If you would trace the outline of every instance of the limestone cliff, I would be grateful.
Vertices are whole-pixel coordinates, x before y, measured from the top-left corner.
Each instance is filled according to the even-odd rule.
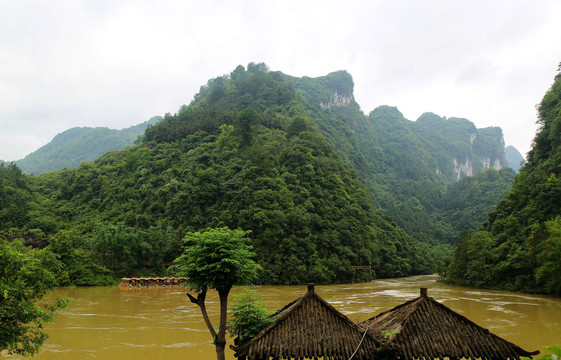
[[[473,176],[487,168],[499,170],[507,166],[504,153],[504,142],[502,130],[497,127],[478,129],[469,120],[460,118],[444,118],[432,113],[425,113],[412,125],[416,130],[416,134],[427,147],[432,155],[437,159],[438,165],[434,172],[444,175],[448,181],[458,181],[464,177]]]
[[[463,178],[475,175],[486,168],[492,168],[499,170],[507,166],[502,130],[497,127],[479,129],[468,119],[441,117],[433,113],[425,113],[415,121],[406,120],[396,107],[382,106],[377,108],[366,118],[355,101],[353,93],[354,85],[351,75],[345,71],[337,71],[322,77],[314,78],[305,77],[301,78],[288,77],[295,87],[314,105],[331,115],[319,124],[320,129],[331,141],[342,157],[354,162],[356,166],[366,168],[361,162],[367,161],[369,166],[391,166],[408,177],[419,179],[428,176],[441,176],[448,182],[456,182]],[[424,173],[428,167],[432,175]],[[381,169],[373,169],[377,174]],[[373,157],[368,159],[370,153]]]
[[[342,106],[349,105],[353,99],[353,97],[348,95],[340,94],[336,91],[335,90],[332,94],[331,99],[328,103],[320,103],[321,107],[325,109],[329,109],[335,106]]]

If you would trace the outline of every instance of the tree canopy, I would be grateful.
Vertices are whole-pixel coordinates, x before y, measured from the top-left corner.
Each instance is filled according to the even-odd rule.
[[[58,170],[65,168],[77,168],[81,163],[94,160],[109,151],[120,150],[133,144],[149,125],[154,125],[162,118],[158,116],[156,116],[142,123],[122,130],[118,130],[102,127],[93,128],[85,127],[78,127],[69,129],[56,135],[50,142],[24,158],[15,162],[20,169],[25,173],[32,173],[37,175]]]
[[[561,74],[557,74],[553,84],[538,107],[539,129],[536,135],[526,164],[515,178],[510,192],[490,213],[480,232],[463,238],[456,250],[455,257],[449,272],[449,280],[457,283],[478,286],[561,295],[561,270],[559,266],[561,255],[561,225],[561,180],[561,96]]]
[[[16,354],[30,356],[38,352],[41,346],[47,338],[47,334],[43,330],[43,324],[52,321],[56,310],[65,306],[67,300],[57,299],[53,304],[43,303],[43,296],[57,284],[52,270],[60,265],[52,254],[27,248],[17,241],[10,243],[0,235],[0,351],[6,350],[10,354]]]
[[[211,288],[221,291],[229,291],[234,284],[246,284],[254,280],[261,268],[252,258],[256,255],[252,251],[251,241],[247,236],[249,232],[238,229],[232,230],[225,228],[211,229],[201,232],[187,233],[184,238],[185,244],[185,249],[183,254],[174,261],[179,264],[175,270],[178,276],[188,277],[190,287],[199,292],[206,288]]]
[[[0,225],[10,239],[20,238],[26,244],[50,251],[61,259],[63,267],[57,275],[62,284],[89,285],[107,284],[119,276],[162,275],[168,264],[181,254],[181,240],[185,234],[207,228],[241,228],[249,230],[256,261],[264,268],[256,282],[276,284],[349,282],[433,272],[435,259],[443,259],[458,236],[448,217],[442,215],[449,182],[456,179],[453,160],[501,162],[501,133],[495,129],[480,132],[466,119],[446,119],[427,113],[415,122],[405,119],[397,109],[384,106],[365,116],[354,99],[352,77],[342,70],[319,78],[296,78],[270,70],[263,64],[249,64],[246,68],[239,66],[229,74],[209,80],[191,102],[148,128],[136,145],[108,153],[75,169],[65,169],[36,176],[26,176],[14,165],[0,165]],[[496,199],[492,193],[503,193],[488,184],[507,186],[501,177],[492,177],[469,197],[469,207],[458,203],[458,215],[479,218],[484,207],[471,208],[473,197]]]
[[[255,255],[251,250],[250,239],[245,236],[249,233],[240,229],[232,230],[226,227],[217,229],[212,229],[202,232],[188,233],[185,237],[185,252],[174,261],[179,264],[174,266],[177,275],[189,278],[189,286],[198,293],[197,298],[188,294],[190,300],[199,306],[208,329],[214,340],[218,360],[223,360],[226,342],[225,337],[227,326],[228,295],[233,285],[248,283],[255,279],[261,267],[252,259]],[[218,331],[215,330],[208,317],[205,301],[207,288],[213,288],[218,291],[220,302],[220,319]]]

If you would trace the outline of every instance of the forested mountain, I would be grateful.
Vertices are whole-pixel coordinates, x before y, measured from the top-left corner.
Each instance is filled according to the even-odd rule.
[[[24,176],[14,165],[2,166],[0,188],[9,195],[0,206],[1,237],[19,237],[59,256],[66,266],[59,276],[61,284],[105,284],[114,276],[163,272],[165,265],[181,253],[181,239],[186,232],[225,226],[250,230],[259,263],[265,268],[260,281],[278,284],[309,282],[343,282],[426,273],[443,264],[461,230],[474,228],[474,221],[500,199],[509,185],[509,171],[487,170],[465,186],[463,177],[480,173],[485,168],[499,168],[505,165],[502,134],[499,128],[478,129],[465,119],[446,119],[427,112],[415,122],[405,119],[397,109],[383,105],[366,116],[354,100],[352,76],[342,70],[319,78],[297,78],[268,70],[264,63],[237,67],[232,73],[208,81],[189,105],[182,106],[176,114],[167,114],[158,124],[148,127],[138,144],[106,154],[75,169],[65,169],[37,176]],[[450,192],[475,207],[459,204]],[[442,209],[454,209],[453,215],[445,216]]]
[[[310,111],[321,116],[315,116],[319,129],[345,161],[353,164],[362,182],[366,184],[376,204],[402,228],[414,238],[431,245],[455,243],[459,238],[455,225],[442,220],[440,213],[441,201],[449,185],[463,178],[475,175],[486,168],[501,169],[506,166],[503,136],[500,128],[477,129],[472,123],[465,119],[454,118],[446,119],[431,113],[425,113],[415,121],[406,120],[396,107],[380,106],[365,117],[353,96],[353,80],[347,72],[339,71],[320,78],[289,78],[296,89],[301,91],[308,101]],[[497,202],[502,199],[482,190],[481,197]],[[488,209],[478,217],[484,216]]]
[[[561,115],[561,74],[557,74],[553,84],[538,107],[539,129],[534,139],[533,146],[528,155],[527,162],[516,177],[510,192],[496,207],[490,214],[480,231],[471,236],[464,235],[456,250],[454,261],[449,269],[448,279],[457,283],[476,286],[545,293],[561,295],[561,194]]]
[[[110,129],[105,127],[98,127],[94,128],[86,127],[78,127],[67,130],[55,136],[52,141],[22,159],[15,162],[20,169],[25,173],[32,173],[37,175],[48,172],[59,170],[66,167],[71,168],[78,167],[82,162],[86,162],[94,160],[108,151],[120,150],[133,144],[149,125],[155,125],[162,117],[156,116],[140,124],[121,130]]]
[[[509,166],[515,170],[518,173],[520,169],[523,165],[525,163],[525,159],[524,158],[516,148],[512,146],[507,146],[505,149],[505,157]]]
[[[442,222],[450,225],[451,229],[456,234],[466,231],[471,233],[477,231],[481,225],[487,220],[488,213],[496,206],[498,202],[504,198],[511,189],[515,173],[513,169],[508,167],[498,171],[493,169],[487,169],[472,177],[467,177],[449,186],[447,190],[444,194],[438,208],[438,215]]]
[[[102,270],[90,267],[74,269],[85,254],[90,254],[96,265],[102,266],[117,275],[125,275],[152,268],[156,270],[175,258],[181,251],[180,240],[187,231],[226,226],[251,230],[258,259],[265,269],[261,280],[272,283],[365,281],[375,276],[373,269],[354,270],[353,266],[374,266],[377,276],[401,276],[429,271],[430,265],[424,250],[407,234],[374,207],[367,189],[359,180],[351,165],[345,163],[318,129],[315,117],[305,100],[280,73],[266,71],[263,65],[250,64],[247,70],[240,66],[229,75],[210,80],[189,106],[184,106],[174,115],[168,114],[156,125],[148,128],[140,144],[117,152],[109,152],[94,162],[83,164],[77,169],[66,169],[28,179],[38,198],[47,199],[50,213],[36,214],[35,227],[41,230],[50,241],[49,249],[66,260],[68,272],[60,277],[74,283],[81,283],[92,274],[106,275]]]

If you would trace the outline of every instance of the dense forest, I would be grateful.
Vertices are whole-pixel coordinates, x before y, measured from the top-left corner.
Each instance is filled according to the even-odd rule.
[[[511,191],[489,214],[488,219],[475,234],[464,234],[456,249],[454,260],[448,271],[448,280],[465,285],[561,295],[561,194],[561,114],[561,74],[557,74],[553,84],[538,107],[539,127],[526,163],[514,180]]]
[[[414,122],[404,118],[395,107],[382,106],[366,117],[354,100],[352,77],[342,70],[319,78],[296,78],[268,70],[265,64],[252,64],[237,67],[232,73],[208,81],[190,103],[148,127],[136,145],[108,153],[75,169],[67,168],[38,176],[26,175],[14,164],[0,164],[0,238],[15,239],[56,255],[63,265],[57,275],[59,284],[91,285],[112,283],[120,275],[164,274],[166,267],[182,252],[182,237],[188,232],[224,226],[249,230],[258,262],[264,267],[259,282],[286,284],[314,281],[320,283],[366,281],[375,277],[394,277],[445,270],[461,231],[475,231],[479,222],[510,189],[514,172],[504,168],[504,145],[500,128],[477,129],[467,119],[447,119],[428,113]]]
[[[454,118],[447,119],[431,113],[425,113],[415,122],[404,118],[397,108],[388,106],[379,106],[366,117],[354,99],[352,78],[346,71],[339,71],[320,78],[289,78],[295,88],[300,91],[307,100],[306,104],[320,130],[341,157],[356,170],[359,178],[368,188],[376,205],[402,228],[429,250],[456,243],[459,239],[456,225],[443,221],[440,209],[447,206],[443,198],[449,186],[459,180],[475,175],[487,168],[499,170],[507,166],[501,128],[478,129],[466,119]],[[478,207],[485,212],[478,213],[479,218],[483,218],[509,189],[510,184],[502,184],[506,187],[500,192],[486,192],[488,188],[481,188],[480,198],[487,206]]]

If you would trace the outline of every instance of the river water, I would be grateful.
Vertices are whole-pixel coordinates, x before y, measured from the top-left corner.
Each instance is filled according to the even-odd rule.
[[[152,359],[194,359],[209,360],[217,357],[197,306],[188,302],[184,289],[179,287],[153,288],[125,288],[115,287],[57,288],[49,296],[70,297],[74,299],[69,308],[57,315],[56,322],[45,326],[49,337],[41,351],[34,359],[42,360],[53,359],[104,359],[111,360],[132,359],[137,360]],[[381,312],[418,296],[420,287],[427,287],[429,296],[491,331],[527,350],[540,350],[543,346],[561,343],[561,298],[496,291],[478,290],[448,285],[437,281],[437,276],[417,276],[408,278],[376,280],[369,283],[317,286],[314,291],[355,322],[365,320]],[[306,286],[260,286],[255,288],[271,310],[276,310],[307,292]],[[207,300],[207,307],[214,323],[218,322],[218,301],[215,291],[210,291]],[[227,359],[234,359],[232,350],[227,348]],[[234,288],[232,293],[239,293],[242,288]]]

